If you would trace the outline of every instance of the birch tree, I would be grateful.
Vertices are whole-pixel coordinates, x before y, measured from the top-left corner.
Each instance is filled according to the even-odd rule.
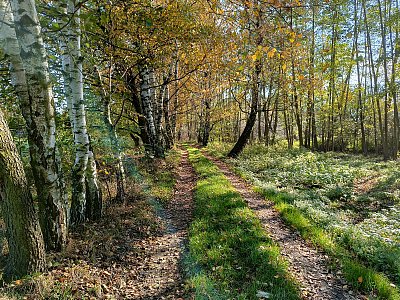
[[[62,60],[64,83],[64,90],[68,105],[69,115],[73,133],[75,148],[75,160],[72,175],[72,186],[71,217],[70,221],[72,225],[83,223],[88,216],[91,219],[95,219],[101,216],[102,202],[100,190],[97,181],[97,171],[93,153],[91,150],[89,136],[87,129],[86,114],[85,110],[83,84],[83,69],[81,47],[80,10],[76,7],[75,1],[69,0],[62,3],[61,9],[63,13],[63,36],[61,40]]]
[[[34,0],[19,1],[1,0],[2,12],[4,16],[0,34],[2,41],[0,46],[4,51],[11,64],[10,70],[14,87],[19,99],[21,110],[27,126],[31,163],[39,201],[39,218],[45,242],[46,248],[52,250],[60,250],[65,246],[67,235],[67,201],[61,168],[61,164],[56,142],[56,134],[54,102],[45,50]]]
[[[154,78],[154,70],[146,64],[139,64],[140,90],[140,96],[143,113],[146,119],[148,133],[149,137],[150,145],[150,151],[157,157],[164,157],[164,150],[162,145],[160,144],[161,140],[161,130],[159,133],[156,128],[156,123],[154,119],[154,110],[153,103],[155,102],[154,83],[153,76]]]

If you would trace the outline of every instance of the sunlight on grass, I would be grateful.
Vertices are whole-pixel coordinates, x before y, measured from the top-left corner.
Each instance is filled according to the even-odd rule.
[[[394,280],[400,283],[400,251],[398,245],[400,235],[398,231],[400,219],[395,209],[400,205],[397,195],[400,180],[394,179],[398,165],[393,162],[382,162],[374,158],[333,153],[315,153],[305,150],[296,149],[288,150],[278,146],[269,148],[261,145],[254,145],[247,148],[238,159],[231,161],[235,166],[238,173],[255,184],[255,190],[275,202],[275,206],[286,222],[297,229],[303,237],[313,242],[339,261],[343,268],[344,275],[354,287],[378,294],[380,299],[400,299],[399,292],[386,276],[375,271],[384,271]],[[376,208],[376,200],[383,207],[378,211],[368,211]],[[385,205],[394,205],[386,209]],[[360,217],[364,218],[359,222]],[[358,260],[366,264],[361,264]]]
[[[259,221],[254,214],[246,205],[243,199],[217,167],[202,155],[199,150],[191,148],[189,152],[189,157],[196,171],[200,177],[195,192],[195,207],[194,220],[190,228],[189,239],[189,247],[191,260],[196,262],[201,269],[196,275],[190,277],[189,284],[195,291],[196,299],[258,299],[256,293],[260,290],[269,292],[271,295],[270,299],[299,299],[299,291],[294,282],[288,275],[286,271],[286,264],[280,255],[278,246],[267,236]],[[214,298],[209,298],[201,293],[215,293],[215,286],[220,293]]]

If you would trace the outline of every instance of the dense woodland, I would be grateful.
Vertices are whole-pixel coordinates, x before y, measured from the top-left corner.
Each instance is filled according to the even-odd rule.
[[[367,156],[364,160],[356,155],[363,165],[370,159],[389,162],[397,159],[400,135],[398,104],[400,73],[400,13],[398,0],[248,0],[81,0],[40,1],[28,0],[0,0],[0,195],[7,240],[7,262],[3,274],[4,280],[14,280],[28,274],[47,270],[46,253],[65,251],[69,235],[88,222],[99,222],[110,203],[127,204],[131,190],[128,183],[133,161],[140,159],[157,162],[183,142],[194,142],[209,149],[211,153],[218,143],[226,148],[221,154],[237,159],[247,144],[262,146],[263,150],[247,152],[238,164],[247,174],[257,174],[262,169],[245,163],[250,156],[269,155],[266,149],[300,149],[329,160],[324,152]],[[399,283],[397,268],[388,277]],[[306,188],[320,187],[312,180]],[[383,263],[379,271],[386,271]]]

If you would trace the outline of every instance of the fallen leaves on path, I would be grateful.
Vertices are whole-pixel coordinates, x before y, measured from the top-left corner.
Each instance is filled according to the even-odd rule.
[[[145,198],[133,200],[125,206],[116,206],[109,208],[105,216],[97,223],[88,223],[77,229],[75,233],[71,234],[66,250],[62,253],[54,253],[49,256],[50,267],[48,272],[32,278],[17,281],[2,288],[2,292],[9,295],[12,293],[22,295],[24,299],[129,299],[182,299],[187,297],[180,269],[180,261],[187,235],[186,231],[191,215],[192,206],[191,190],[194,185],[193,179],[194,175],[187,174],[186,168],[178,170],[176,192],[174,199],[162,211],[156,211]]]

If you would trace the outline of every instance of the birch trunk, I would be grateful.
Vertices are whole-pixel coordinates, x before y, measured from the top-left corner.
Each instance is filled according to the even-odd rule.
[[[143,110],[143,113],[146,119],[150,145],[149,151],[157,157],[164,157],[164,151],[163,146],[159,144],[159,140],[156,127],[155,122],[153,115],[153,111],[154,95],[152,84],[153,70],[146,65],[139,65],[140,86],[140,90],[141,102]]]
[[[44,270],[46,265],[45,260],[45,254],[43,237],[34,207],[33,201],[25,174],[23,165],[1,110],[0,111],[0,195],[4,220],[6,225],[7,237],[9,252],[7,266],[5,272],[5,279],[11,279],[18,278],[33,272],[40,272]]]
[[[94,154],[90,147],[88,155],[88,162],[86,170],[85,178],[86,202],[86,211],[85,209],[86,218],[90,220],[97,220],[101,218],[102,214],[103,206],[101,189],[99,183],[97,175],[97,169]]]
[[[0,12],[5,14],[3,20],[11,26],[2,26],[0,35],[3,40],[1,45],[11,64],[10,70],[12,77],[12,81],[19,99],[21,110],[27,126],[31,163],[38,195],[40,220],[46,248],[50,250],[60,250],[65,246],[67,235],[67,201],[61,169],[61,164],[56,143],[56,133],[54,109],[54,102],[47,64],[46,55],[34,1],[30,0],[23,1],[13,0],[0,0],[1,5],[6,9]]]
[[[84,100],[83,85],[83,72],[81,48],[80,11],[75,6],[74,1],[68,1],[64,5],[63,10],[65,19],[63,23],[68,22],[63,32],[65,41],[61,40],[61,48],[63,52],[62,58],[63,62],[64,89],[67,100],[70,119],[72,126],[75,149],[75,160],[72,172],[72,187],[71,216],[70,221],[71,225],[76,225],[84,222],[87,216],[92,216],[93,212],[86,213],[87,205],[91,208],[97,207],[101,207],[101,203],[86,203],[89,201],[101,201],[99,186],[95,180],[97,180],[96,171],[96,165],[91,162],[91,174],[88,174],[88,166],[89,154],[93,158],[90,148],[89,136],[87,130],[86,116]],[[86,176],[89,175],[91,182],[87,183]],[[95,189],[90,191],[85,190],[88,188]],[[86,196],[94,196],[86,200]]]

